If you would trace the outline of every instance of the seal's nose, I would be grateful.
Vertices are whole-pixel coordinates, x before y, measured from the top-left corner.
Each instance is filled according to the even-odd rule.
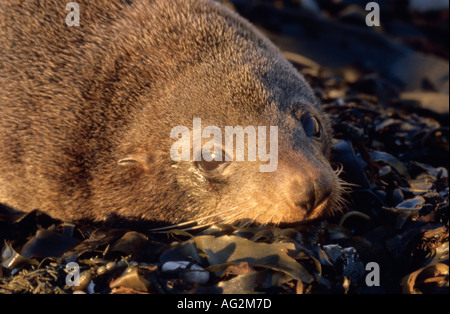
[[[301,180],[303,181],[296,180],[292,182],[290,195],[292,203],[296,206],[310,213],[311,212],[329,198],[332,192],[332,186],[329,181],[320,178],[313,180]]]

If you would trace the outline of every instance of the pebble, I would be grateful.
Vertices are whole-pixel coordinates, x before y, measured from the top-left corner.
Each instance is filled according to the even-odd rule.
[[[404,197],[403,193],[400,188],[396,188],[392,193],[392,200],[395,205],[397,205],[401,202],[403,201]]]
[[[209,281],[210,275],[208,271],[204,271],[204,269],[198,265],[187,261],[170,261],[163,264],[161,270],[163,272],[175,272],[180,271],[181,278],[189,282],[194,282],[200,284],[204,284]]]

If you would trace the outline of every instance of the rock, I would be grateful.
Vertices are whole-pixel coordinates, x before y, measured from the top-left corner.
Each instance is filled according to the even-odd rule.
[[[406,92],[401,94],[401,100],[414,101],[418,102],[419,106],[425,109],[431,110],[441,114],[449,114],[449,96],[448,94],[432,92],[417,92]]]
[[[409,5],[412,10],[417,11],[423,13],[435,11],[446,10],[450,9],[449,8],[449,1],[447,0],[426,0],[428,1],[420,0],[409,0]]]

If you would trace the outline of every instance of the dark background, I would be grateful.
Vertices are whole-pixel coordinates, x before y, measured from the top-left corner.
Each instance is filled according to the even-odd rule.
[[[445,9],[433,10],[433,3],[444,3],[439,0],[411,0],[411,4],[406,0],[376,0],[380,7],[380,27],[368,27],[365,22],[368,13],[365,9],[368,0],[222,0],[264,31],[267,36],[285,52],[299,54],[325,67],[337,70],[350,67],[365,72],[377,72],[397,87],[404,91],[430,91],[448,94],[449,22],[448,0]],[[288,59],[292,59],[292,54],[287,54]]]

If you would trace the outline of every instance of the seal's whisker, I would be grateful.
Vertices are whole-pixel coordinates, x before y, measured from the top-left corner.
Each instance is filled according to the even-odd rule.
[[[351,183],[346,182],[343,180],[339,178],[337,178],[337,190],[335,194],[336,196],[332,201],[329,208],[333,208],[333,212],[344,212],[344,209],[349,205],[349,201],[344,197],[346,194],[350,193],[352,187],[356,186],[355,185]]]
[[[227,218],[227,219],[229,222],[230,223],[239,218],[243,213],[252,211],[258,207],[258,204],[254,204],[256,205],[248,206],[246,208],[242,208],[233,215]],[[253,223],[255,223],[257,219],[262,213],[263,212],[261,212],[257,214],[257,216],[251,219],[247,219],[243,221],[239,222],[239,227],[243,228],[247,227]]]
[[[202,222],[207,219],[214,218],[225,213],[226,213],[231,210],[230,208],[230,210],[226,210],[222,212],[217,213],[217,212],[207,216],[192,220],[171,225],[158,228],[153,228],[148,230],[151,232],[154,232],[169,231],[173,229],[176,229],[190,225],[194,225],[195,224],[196,225],[190,228],[180,229],[178,229],[183,231],[188,230],[194,230],[191,228],[197,228],[200,226],[205,226],[210,225],[215,223],[213,222],[212,222],[208,224],[199,224]]]

